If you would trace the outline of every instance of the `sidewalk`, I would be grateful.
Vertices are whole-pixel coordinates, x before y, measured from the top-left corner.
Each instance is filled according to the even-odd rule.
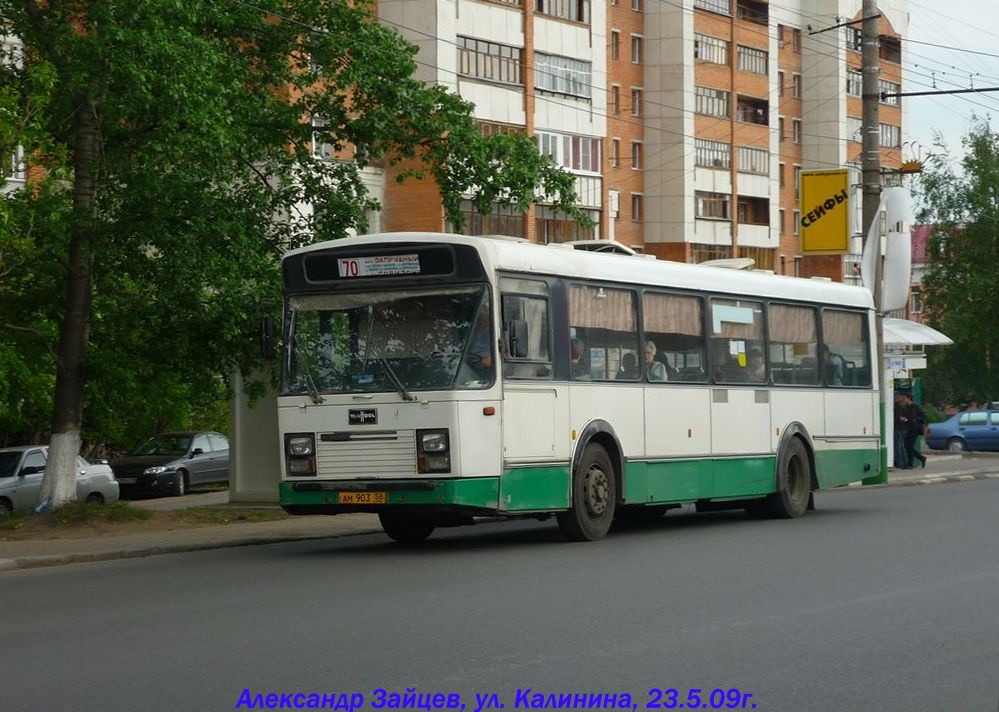
[[[0,541],[0,571],[156,555],[160,554],[368,534],[382,531],[376,515],[372,514],[349,514],[334,516],[307,516],[268,522],[254,522],[132,533],[91,538]],[[887,486],[907,486],[999,478],[999,454],[958,455],[928,451],[927,468],[909,470],[891,469]],[[136,506],[161,510],[174,509],[180,506],[225,506],[228,492],[186,496],[183,500],[149,500],[134,502]]]

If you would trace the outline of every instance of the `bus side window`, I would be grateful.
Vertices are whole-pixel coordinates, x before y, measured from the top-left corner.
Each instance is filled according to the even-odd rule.
[[[550,378],[552,374],[548,331],[549,320],[548,313],[549,305],[546,297],[521,294],[503,294],[501,299],[502,309],[502,352],[504,377],[508,379]],[[523,282],[523,280],[503,280],[507,282]],[[547,287],[542,282],[541,287]]]

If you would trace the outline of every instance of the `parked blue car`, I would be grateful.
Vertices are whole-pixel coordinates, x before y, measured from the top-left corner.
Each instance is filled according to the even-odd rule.
[[[979,451],[999,451],[999,411],[989,410],[987,411],[967,411],[956,414],[945,421],[931,424],[925,440],[928,447],[937,450],[948,450],[952,452]]]

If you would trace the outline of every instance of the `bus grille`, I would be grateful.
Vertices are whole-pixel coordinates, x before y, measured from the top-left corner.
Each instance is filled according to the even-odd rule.
[[[413,476],[417,475],[415,430],[387,431],[342,431],[321,433],[317,447],[317,474],[318,478],[347,479]]]

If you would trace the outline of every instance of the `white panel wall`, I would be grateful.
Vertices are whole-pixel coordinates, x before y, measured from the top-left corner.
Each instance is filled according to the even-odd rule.
[[[693,242],[704,244],[719,245],[731,245],[731,222],[722,220],[702,220],[693,221],[693,229],[683,234],[694,236]],[[679,241],[683,241],[683,236],[681,233]]]
[[[777,237],[777,232],[768,225],[739,224],[739,244],[743,246],[756,247],[774,248],[778,246]]]
[[[514,46],[523,47],[524,43],[521,8],[514,6],[508,6],[463,0],[457,2],[456,34]]]
[[[701,167],[697,167],[693,169],[694,173],[694,190],[699,191],[718,192],[727,194],[731,194],[732,188],[731,173],[727,170],[723,170]]]
[[[525,122],[524,100],[523,91],[515,88],[507,88],[497,85],[463,79],[459,84],[461,97],[475,104],[475,116],[480,119],[523,126]]]

